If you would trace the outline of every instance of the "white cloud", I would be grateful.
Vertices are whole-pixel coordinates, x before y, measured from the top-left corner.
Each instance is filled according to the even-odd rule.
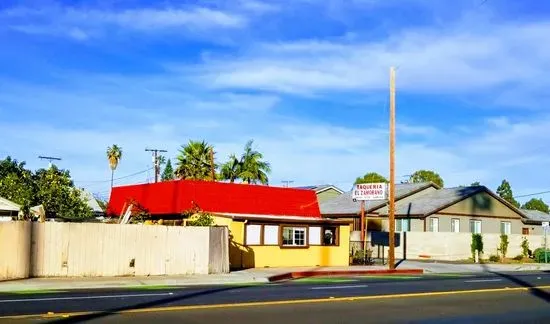
[[[194,66],[205,86],[221,89],[256,89],[290,93],[324,93],[338,91],[363,91],[388,89],[389,66],[398,66],[397,85],[400,91],[423,93],[444,93],[463,94],[494,90],[492,101],[502,100],[497,97],[511,89],[524,94],[528,91],[541,97],[549,84],[543,72],[550,69],[550,43],[542,41],[546,34],[550,34],[550,21],[529,23],[504,23],[496,25],[469,25],[460,24],[439,30],[429,29],[418,29],[401,32],[387,39],[356,42],[335,42],[316,40],[262,44],[232,58],[207,57],[202,66]],[[480,27],[485,32],[479,33]]]

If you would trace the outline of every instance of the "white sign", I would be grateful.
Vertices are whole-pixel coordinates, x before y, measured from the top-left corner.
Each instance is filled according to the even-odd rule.
[[[386,199],[386,193],[387,183],[366,183],[364,184],[356,184],[352,192],[352,198],[355,200],[382,200]]]
[[[542,222],[542,226],[543,228],[547,228],[550,227],[550,222]]]

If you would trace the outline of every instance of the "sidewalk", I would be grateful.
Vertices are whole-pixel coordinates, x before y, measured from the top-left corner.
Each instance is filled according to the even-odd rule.
[[[506,272],[529,271],[550,271],[550,264],[531,263],[519,264],[459,264],[440,261],[418,261],[404,260],[398,268],[406,267],[409,268],[416,268],[423,269],[425,273],[460,273],[493,272]]]
[[[258,268],[236,271],[226,274],[204,275],[172,276],[131,277],[97,277],[59,278],[33,278],[0,282],[0,292],[48,291],[55,290],[88,289],[127,288],[151,289],[172,286],[181,287],[203,285],[242,285],[259,284],[304,277],[334,275],[384,274],[399,273],[422,273],[422,269],[413,269],[409,266],[405,266],[392,272],[387,271],[387,266],[352,266],[348,267],[302,267],[280,268]]]

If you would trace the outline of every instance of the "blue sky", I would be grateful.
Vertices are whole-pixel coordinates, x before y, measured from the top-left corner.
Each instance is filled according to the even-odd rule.
[[[144,150],[146,146],[167,149],[171,158],[188,139],[206,140],[216,146],[216,159],[222,163],[231,152],[240,153],[245,142],[251,138],[272,164],[271,184],[280,185],[282,180],[293,180],[295,185],[331,183],[348,190],[356,177],[370,171],[388,175],[388,67],[397,65],[397,179],[418,169],[433,169],[440,173],[449,187],[479,181],[494,189],[504,177],[510,181],[517,196],[550,189],[550,147],[550,77],[550,5],[541,1],[471,0],[443,1],[431,0],[304,0],[108,1],[7,1],[0,3],[0,156],[10,155],[36,168],[48,165],[38,155],[62,156],[59,166],[70,170],[77,184],[105,197],[108,193],[110,173],[105,156],[106,146],[116,143],[123,147],[124,156],[116,173],[119,178],[151,167],[151,156]],[[120,184],[151,181],[153,174],[147,172],[116,181]]]

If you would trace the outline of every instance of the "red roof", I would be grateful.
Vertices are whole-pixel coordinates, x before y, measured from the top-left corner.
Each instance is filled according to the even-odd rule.
[[[193,202],[197,204],[202,211],[213,213],[225,213],[290,216],[321,217],[316,194],[313,190],[309,190],[266,186],[204,181],[177,180],[157,183],[114,187],[111,194],[109,205],[109,212],[116,215],[121,215],[126,203],[132,200],[136,201],[152,215],[173,214],[179,214],[193,208]]]

